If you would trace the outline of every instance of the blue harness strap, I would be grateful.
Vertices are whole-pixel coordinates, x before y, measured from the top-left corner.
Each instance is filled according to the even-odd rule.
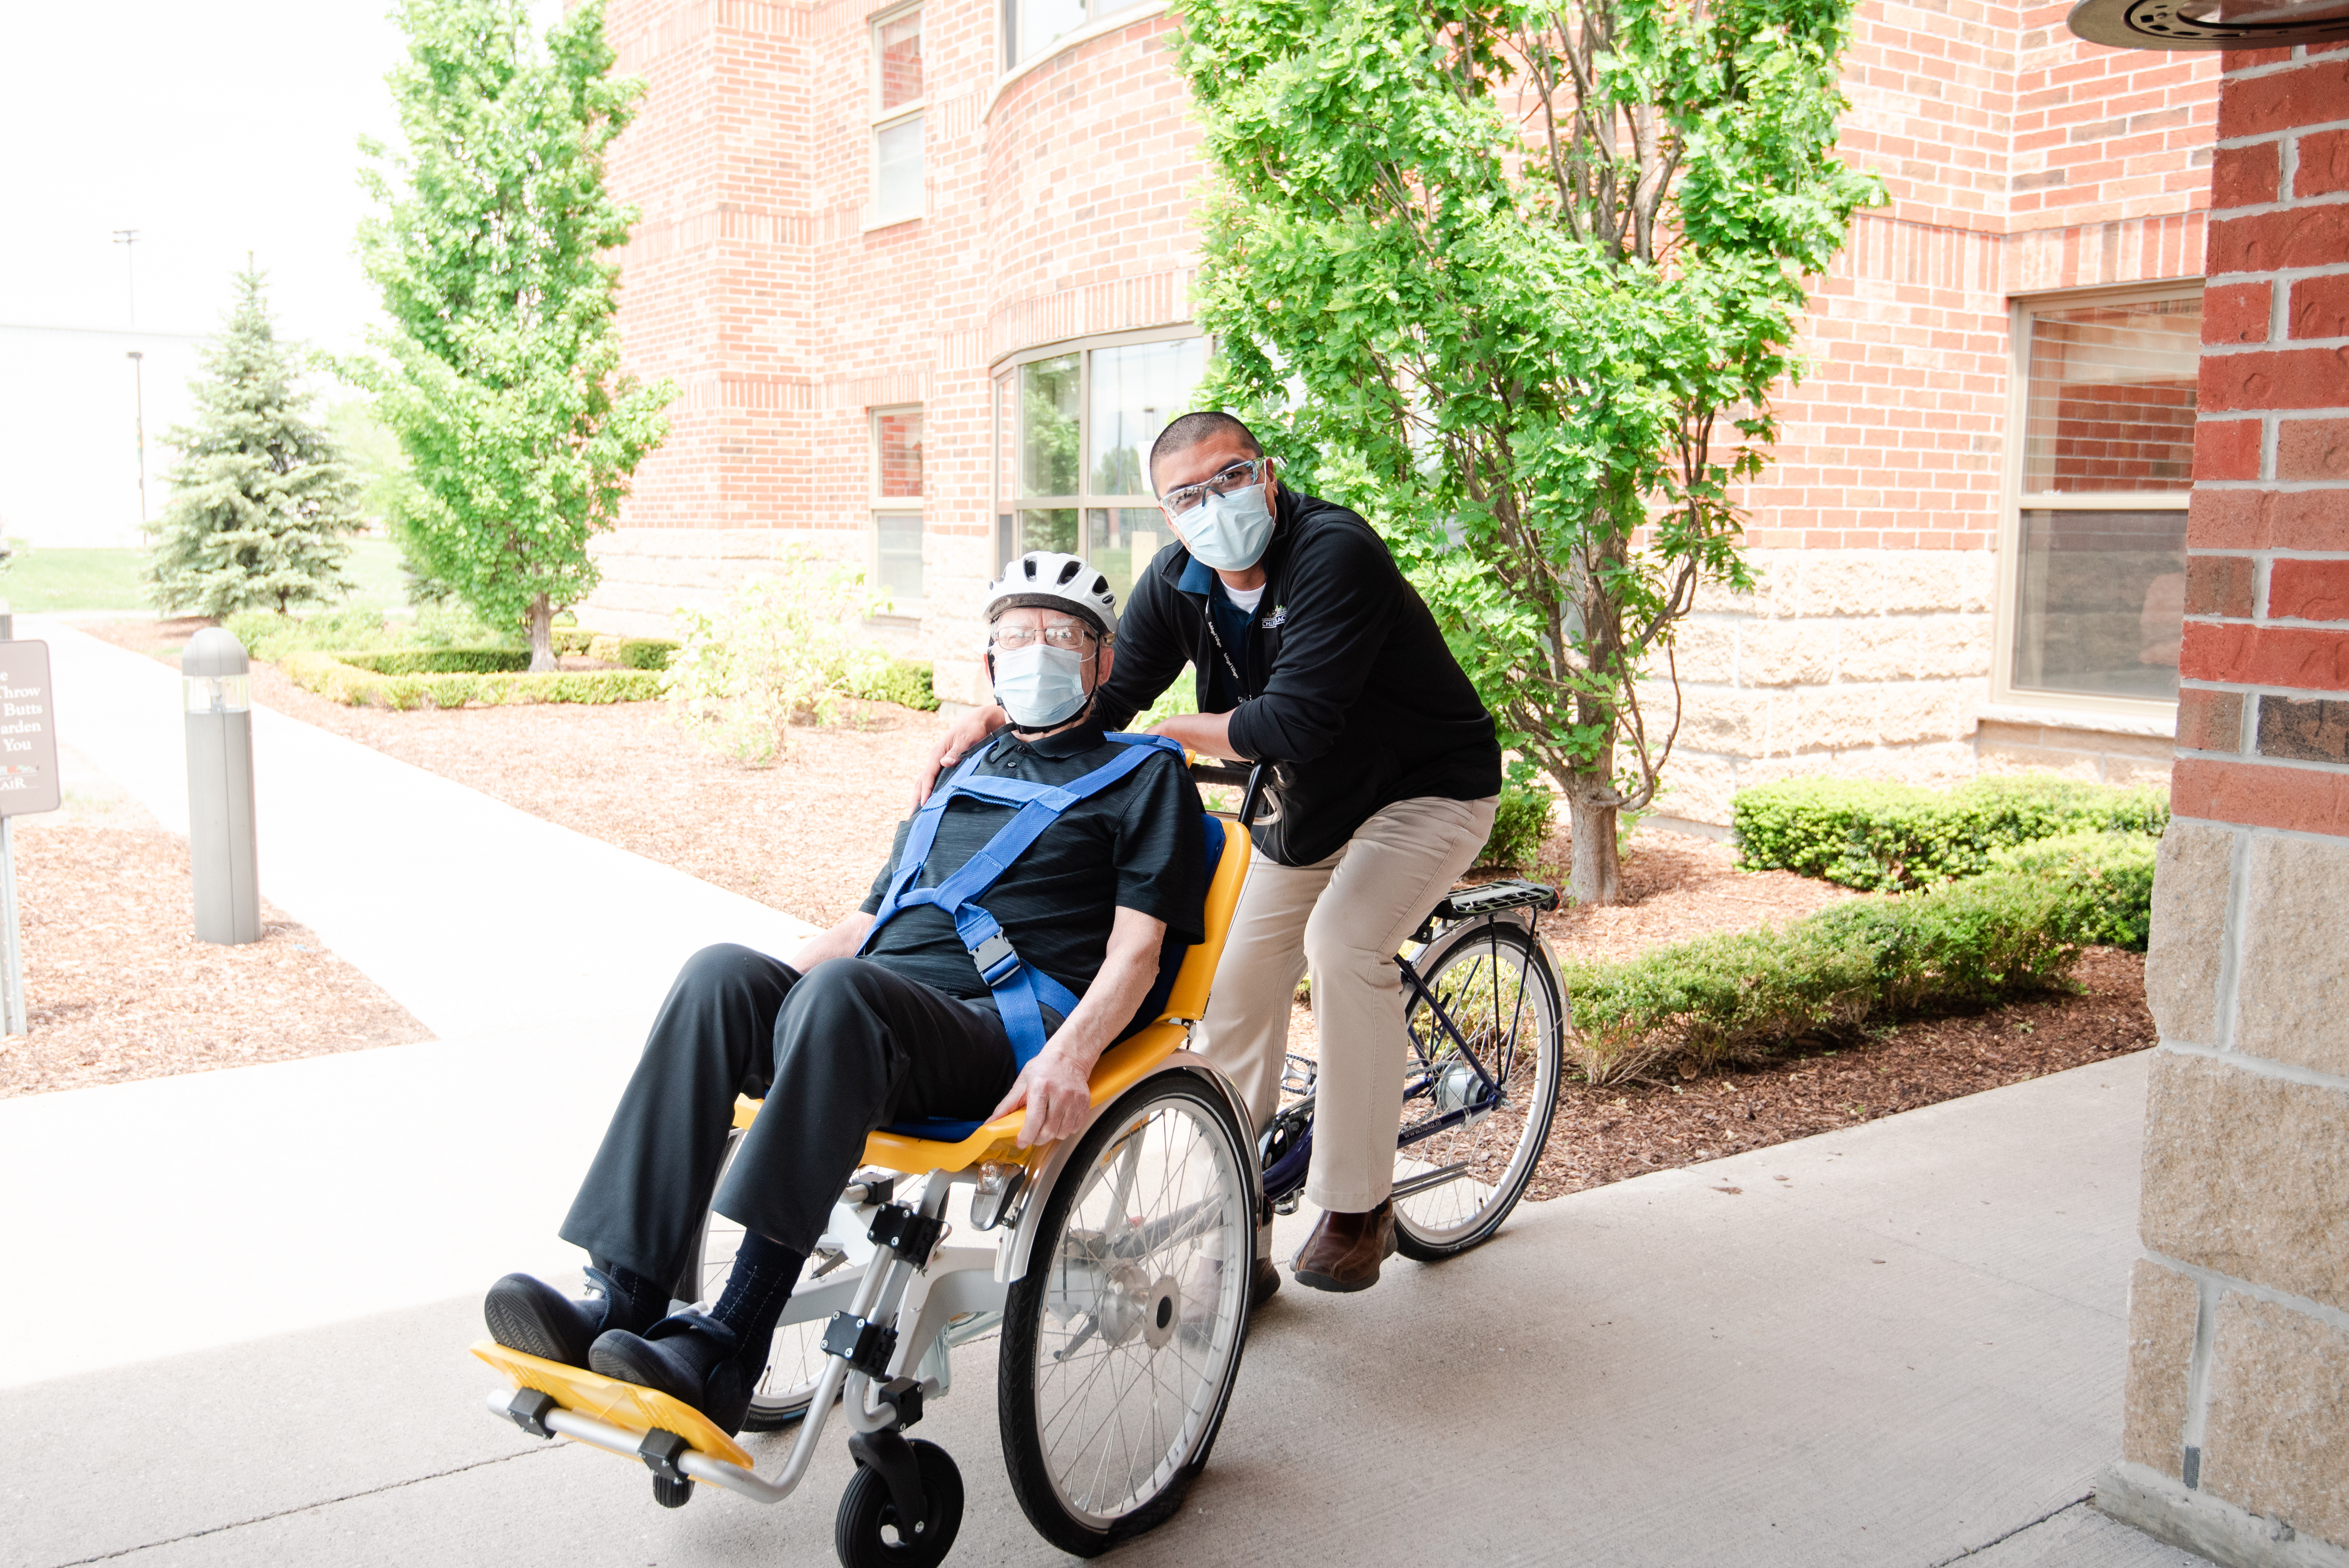
[[[1022,961],[994,915],[978,902],[1069,807],[1117,783],[1138,769],[1154,750],[1182,756],[1180,745],[1164,737],[1115,733],[1103,738],[1126,748],[1118,758],[1063,786],[977,775],[976,769],[990,748],[979,748],[922,806],[910,828],[897,868],[858,953],[868,952],[886,923],[905,908],[933,904],[952,921],[997,1003],[1019,1067],[1024,1068],[1046,1044],[1041,1011],[1048,1006],[1065,1019],[1079,999],[1057,980]],[[969,860],[933,888],[916,887],[948,803],[959,795],[1017,808],[1014,814]]]

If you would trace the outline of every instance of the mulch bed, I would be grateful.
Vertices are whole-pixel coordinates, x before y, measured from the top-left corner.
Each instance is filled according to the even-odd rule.
[[[23,827],[15,834],[29,1036],[0,1036],[0,1098],[419,1041],[430,1033],[371,981],[327,950],[316,935],[264,901],[262,940],[232,946],[197,941],[193,934],[192,891],[186,841],[158,828],[67,823]]]
[[[2157,1034],[2145,1001],[2143,954],[2092,947],[2077,967],[2080,994],[2049,994],[1974,1014],[1904,1022],[1854,1043],[1823,1047],[1690,1081],[1640,1082],[1597,1089],[1570,1083],[1562,1095],[1546,1152],[1526,1195],[1538,1200],[1816,1134],[2149,1047]]]

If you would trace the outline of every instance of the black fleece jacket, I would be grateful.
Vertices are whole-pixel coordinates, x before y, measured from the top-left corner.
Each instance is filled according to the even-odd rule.
[[[1244,758],[1289,764],[1278,821],[1255,832],[1257,847],[1281,864],[1312,864],[1339,850],[1371,815],[1397,801],[1420,796],[1476,800],[1498,793],[1502,769],[1495,726],[1420,599],[1369,523],[1344,506],[1281,490],[1275,535],[1263,561],[1268,588],[1253,617],[1247,659],[1235,658],[1248,685],[1235,707],[1226,694],[1232,686],[1209,631],[1206,606],[1213,574],[1175,542],[1163,548],[1136,579],[1120,619],[1115,665],[1095,711],[1105,728],[1123,728],[1192,663],[1202,712],[1231,710],[1229,738]]]

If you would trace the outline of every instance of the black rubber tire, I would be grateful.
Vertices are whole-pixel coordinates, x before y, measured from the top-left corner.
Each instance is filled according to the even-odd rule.
[[[1206,1464],[1238,1375],[1247,1335],[1247,1285],[1254,1263],[1253,1144],[1226,1102],[1211,1086],[1179,1068],[1145,1078],[1097,1117],[1063,1168],[1042,1213],[1028,1270],[1009,1290],[1001,1334],[999,1380],[999,1422],[1007,1470],[1015,1496],[1035,1529],[1051,1544],[1076,1556],[1092,1557],[1152,1529],[1177,1511],[1191,1481]],[[1104,1525],[1076,1516],[1062,1499],[1043,1450],[1033,1371],[1044,1325],[1048,1279],[1072,1208],[1084,1191],[1083,1177],[1137,1116],[1169,1099],[1179,1100],[1222,1140],[1236,1186],[1237,1255],[1226,1254],[1225,1266],[1243,1269],[1229,1360],[1183,1460],[1158,1491]]]
[[[1443,997],[1445,972],[1497,960],[1520,967],[1526,984],[1512,997],[1506,1032],[1517,1037],[1510,1052],[1504,1088],[1521,1076],[1530,1078],[1508,1163],[1479,1208],[1452,1225],[1423,1227],[1413,1222],[1409,1199],[1395,1203],[1397,1252],[1422,1263],[1440,1261],[1478,1246],[1495,1233],[1518,1202],[1536,1168],[1552,1124],[1563,1063],[1563,1043],[1567,1026],[1567,992],[1543,945],[1515,921],[1503,919],[1465,923],[1438,936],[1415,964],[1430,991]],[[1410,1000],[1407,1022],[1416,1038],[1427,1026],[1427,1004],[1414,996]],[[1453,1021],[1474,1038],[1479,1021],[1464,1015]],[[1496,989],[1494,1027],[1502,1029]]]
[[[754,1396],[745,1414],[741,1431],[762,1432],[785,1429],[800,1422],[807,1414],[810,1398],[807,1390],[795,1386],[793,1392],[779,1398]],[[712,1225],[724,1222],[713,1211],[706,1212],[701,1226],[697,1230],[672,1294],[677,1300],[694,1303],[706,1297],[709,1282],[704,1278]],[[804,1356],[811,1340],[802,1333],[788,1328],[777,1332],[772,1357]],[[721,1181],[740,1144],[742,1130],[731,1130],[712,1191]]]
[[[665,1508],[674,1509],[685,1506],[693,1497],[695,1483],[690,1478],[673,1482],[656,1475],[652,1480],[653,1492],[656,1501]]]
[[[886,1482],[879,1471],[860,1466],[843,1492],[835,1519],[835,1552],[843,1568],[932,1568],[943,1562],[955,1542],[964,1509],[964,1488],[957,1466],[945,1449],[926,1440],[912,1439],[907,1445],[916,1457],[925,1494],[926,1518],[916,1541],[891,1541],[883,1532],[898,1528],[896,1512]]]

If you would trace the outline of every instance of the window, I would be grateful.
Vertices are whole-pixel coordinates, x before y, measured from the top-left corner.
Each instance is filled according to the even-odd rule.
[[[874,529],[873,584],[889,594],[897,612],[921,603],[925,597],[923,569],[923,410],[919,407],[875,409],[872,415],[874,462],[873,507]]]
[[[2175,702],[2184,603],[2186,509],[2191,484],[2200,322],[2199,286],[2100,300],[2061,299],[2024,304],[2017,308],[2018,382],[2013,401],[2019,429],[2000,606],[1999,698],[2113,708]]]
[[[1123,597],[1137,570],[1170,538],[1145,470],[1149,448],[1168,420],[1190,408],[1192,391],[1206,371],[1208,347],[1206,338],[1159,334],[1032,354],[999,373],[996,384],[999,565],[1031,549],[1083,553]]]
[[[1002,0],[1005,34],[1004,69],[1009,69],[1049,49],[1059,39],[1101,19],[1140,4],[1142,0]]]
[[[869,227],[921,217],[924,206],[924,108],[926,102],[922,58],[922,11],[917,8],[895,13],[873,23],[873,143],[871,160],[871,195],[866,219]]]

